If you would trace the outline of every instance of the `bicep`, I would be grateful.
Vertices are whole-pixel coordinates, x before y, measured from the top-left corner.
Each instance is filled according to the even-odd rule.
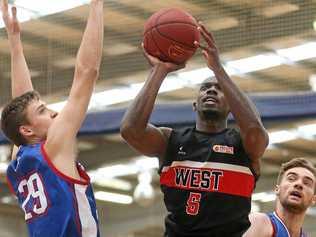
[[[242,144],[246,152],[250,157],[253,161],[257,160],[264,154],[265,150],[268,145],[269,141],[268,135],[266,131],[263,127],[252,127],[254,128],[250,128],[245,132],[241,131]]]
[[[161,127],[156,127],[152,124],[148,124],[142,136],[136,137],[130,136],[124,137],[128,144],[143,155],[150,156],[163,157],[166,151],[170,134],[172,130],[171,128]]]
[[[68,100],[65,106],[55,119],[49,129],[45,146],[49,155],[56,156],[56,151],[61,152],[65,149],[66,153],[71,152],[75,145],[76,136],[85,118],[88,106],[93,90],[95,81],[92,75],[87,75],[75,76],[74,80]]]

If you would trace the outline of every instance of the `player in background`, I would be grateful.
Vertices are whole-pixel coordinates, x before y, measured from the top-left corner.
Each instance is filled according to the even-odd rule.
[[[207,44],[207,48],[197,44],[202,50],[208,66],[215,74],[215,78],[210,78],[201,84],[196,101],[192,105],[197,114],[195,127],[177,130],[165,127],[157,127],[148,122],[160,87],[167,74],[183,67],[183,66],[161,61],[144,52],[152,67],[149,75],[143,87],[126,112],[121,124],[121,134],[128,144],[144,155],[159,157],[160,161],[160,181],[166,207],[169,213],[165,220],[165,237],[221,237],[225,236],[234,237],[239,237],[251,226],[248,217],[251,207],[251,195],[260,172],[260,158],[264,152],[268,143],[268,135],[262,124],[260,117],[253,104],[229,77],[220,63],[218,52],[212,36],[201,23],[199,27],[200,32]],[[227,117],[230,110],[241,130],[227,128]]]
[[[296,158],[282,164],[275,189],[276,195],[276,202],[275,211],[270,213],[251,213],[250,216],[251,226],[245,234],[244,237],[307,237],[306,233],[303,232],[302,228],[307,209],[316,203],[316,170],[311,162],[303,158]]]
[[[88,176],[81,165],[76,160],[76,136],[85,116],[95,83],[98,78],[102,55],[103,39],[103,0],[91,0],[88,19],[80,47],[77,54],[73,82],[67,103],[60,113],[50,110],[33,89],[29,70],[24,57],[16,8],[12,7],[12,16],[9,13],[7,0],[1,0],[2,15],[6,27],[11,53],[11,76],[13,100],[3,109],[1,119],[1,127],[6,136],[19,148],[16,159],[11,161],[7,170],[7,176],[8,182],[18,199],[19,204],[25,214],[25,218],[30,236],[51,237],[95,237],[100,236],[99,232],[96,205],[90,181]]]

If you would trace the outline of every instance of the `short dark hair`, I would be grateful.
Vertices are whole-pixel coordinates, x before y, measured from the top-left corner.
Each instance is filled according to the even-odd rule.
[[[26,108],[32,101],[40,99],[40,94],[36,91],[29,91],[20,96],[15,98],[8,103],[4,108],[1,115],[1,128],[6,137],[16,145],[18,146],[27,144],[27,141],[23,135],[19,131],[20,125],[28,124],[28,120],[26,114]]]
[[[290,169],[297,167],[301,167],[306,169],[310,171],[314,176],[316,179],[316,169],[313,164],[313,163],[308,160],[304,158],[294,158],[287,162],[282,164],[280,169],[277,181],[277,184],[280,184],[281,181],[285,172]],[[315,194],[316,192],[316,183],[315,185]]]

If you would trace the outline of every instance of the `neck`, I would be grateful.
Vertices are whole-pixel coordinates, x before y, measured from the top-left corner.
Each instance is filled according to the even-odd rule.
[[[215,133],[220,132],[226,128],[227,127],[227,123],[226,119],[210,120],[205,120],[201,119],[198,115],[198,117],[196,121],[196,129],[199,131],[210,133]]]
[[[300,237],[301,229],[304,221],[305,215],[305,211],[298,213],[294,213],[290,211],[282,206],[279,200],[277,200],[276,207],[276,212],[278,216],[283,222],[287,228],[289,232],[291,237]]]
[[[28,138],[28,143],[26,143],[30,145],[42,142],[43,140],[37,137],[33,137],[29,139]]]

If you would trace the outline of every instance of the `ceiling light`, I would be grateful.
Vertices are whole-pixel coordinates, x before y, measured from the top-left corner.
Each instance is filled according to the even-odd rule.
[[[27,9],[31,11],[35,12],[41,16],[55,13],[63,11],[83,5],[88,3],[91,1],[85,0],[65,0],[61,1],[41,0],[42,1],[34,0],[27,0],[29,1],[21,0],[15,0],[15,2],[14,2],[16,6],[22,9]],[[18,9],[19,13],[20,9]]]
[[[296,132],[291,130],[282,130],[280,131],[270,132],[269,135],[269,144],[271,145],[276,143],[280,143],[296,139],[298,136]]]
[[[254,193],[252,196],[252,201],[266,202],[270,202],[275,200],[276,198],[276,196],[274,192],[272,191],[268,191],[270,192],[266,192]]]
[[[309,84],[311,87],[312,91],[316,91],[316,74],[314,74],[310,76],[309,79]]]
[[[299,61],[308,59],[316,57],[316,42],[310,42],[301,45],[289,48],[276,50],[277,54],[290,60],[296,62],[294,61]]]
[[[96,199],[102,201],[117,203],[122,204],[130,204],[133,202],[133,198],[131,196],[127,195],[120,194],[116,193],[102,191],[98,191],[94,193]]]
[[[132,190],[132,184],[130,182],[123,180],[115,178],[111,178],[109,179],[97,179],[95,183],[95,184],[99,186],[106,187],[119,190],[128,191]]]
[[[270,53],[268,54],[263,54],[250,57],[238,60],[231,61],[226,63],[227,66],[230,67],[234,68],[237,72],[242,73],[249,73],[249,72],[261,70],[273,67],[278,66],[284,63],[285,60],[281,57],[277,55]]]

